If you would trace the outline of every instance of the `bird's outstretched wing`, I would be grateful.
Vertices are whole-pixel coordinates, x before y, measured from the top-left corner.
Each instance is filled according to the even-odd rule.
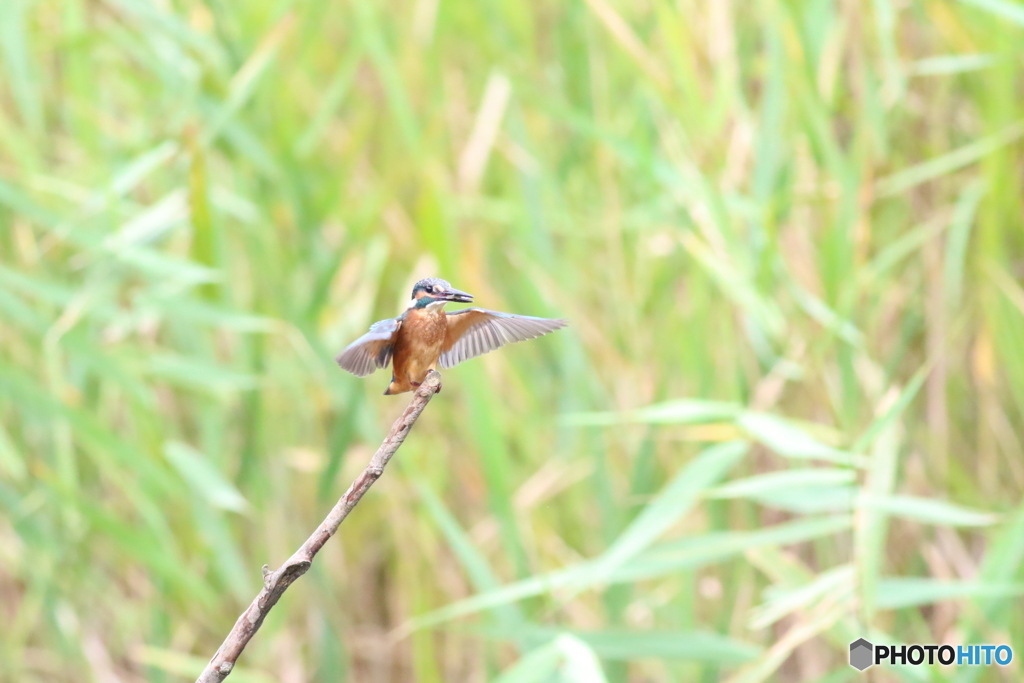
[[[336,361],[342,368],[359,377],[367,376],[379,368],[384,368],[390,363],[393,352],[395,338],[405,316],[401,317],[379,321],[373,324],[368,332],[353,342],[336,357]]]
[[[447,314],[447,332],[440,359],[441,368],[450,368],[464,361],[496,349],[506,344],[531,339],[554,331],[568,325],[564,319],[549,319],[490,311],[478,308],[471,308],[453,312]]]

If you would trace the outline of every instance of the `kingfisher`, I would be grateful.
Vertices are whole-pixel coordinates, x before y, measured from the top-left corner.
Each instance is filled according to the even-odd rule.
[[[443,309],[448,302],[468,303],[473,301],[473,295],[455,288],[448,282],[438,277],[419,280],[413,287],[410,305],[400,316],[374,323],[368,332],[353,342],[337,356],[336,361],[342,368],[361,378],[392,363],[392,378],[383,395],[392,395],[410,391],[420,386],[429,371],[441,366],[446,369],[510,343],[536,338],[566,326],[566,321],[498,312],[477,308],[468,308],[448,313]]]

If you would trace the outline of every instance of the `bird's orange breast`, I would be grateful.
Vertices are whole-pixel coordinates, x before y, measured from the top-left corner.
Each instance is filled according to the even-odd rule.
[[[444,341],[447,326],[446,316],[443,310],[433,311],[425,309],[420,310],[414,309],[407,313],[400,332],[400,339],[405,338],[407,344],[413,347],[431,348],[435,347],[440,348]]]
[[[407,386],[422,382],[426,375],[427,371],[436,367],[445,339],[447,323],[443,310],[433,311],[425,309],[413,309],[407,313],[397,336],[393,356],[393,372],[396,386],[408,391]]]

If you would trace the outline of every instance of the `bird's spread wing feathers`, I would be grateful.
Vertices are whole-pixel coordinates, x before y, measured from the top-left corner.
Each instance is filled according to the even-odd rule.
[[[565,326],[567,321],[556,319],[549,319],[490,311],[478,308],[471,308],[453,312],[447,314],[447,332],[440,359],[440,366],[447,369],[467,360],[496,349],[506,344],[531,339],[552,332]]]
[[[336,361],[342,368],[359,377],[367,376],[377,369],[386,367],[391,361],[396,333],[401,326],[404,315],[397,318],[383,320],[373,324],[368,332],[353,342],[336,357]]]

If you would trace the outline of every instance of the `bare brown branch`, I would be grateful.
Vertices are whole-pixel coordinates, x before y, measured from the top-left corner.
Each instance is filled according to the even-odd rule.
[[[261,626],[266,616],[289,586],[309,569],[314,558],[370,487],[382,474],[385,467],[406,438],[412,427],[430,400],[441,387],[440,373],[431,371],[415,393],[412,401],[395,423],[365,469],[339,500],[321,524],[294,554],[277,571],[270,571],[264,565],[264,587],[239,618],[222,644],[195,683],[220,683],[230,674],[240,654]]]

